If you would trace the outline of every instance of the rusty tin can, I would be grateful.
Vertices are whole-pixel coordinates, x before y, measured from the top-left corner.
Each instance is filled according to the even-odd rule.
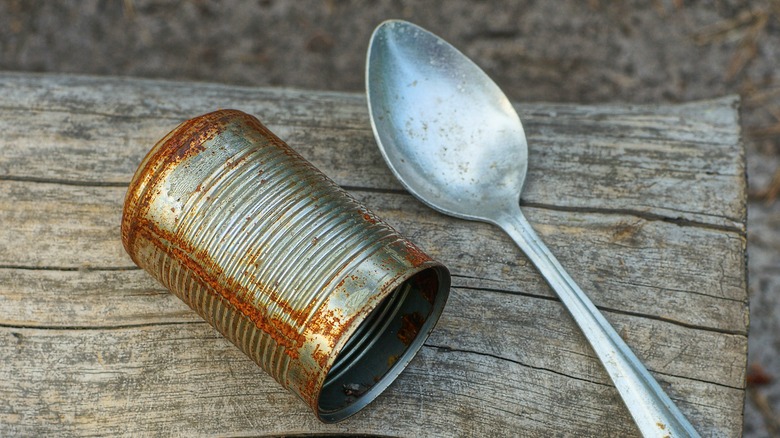
[[[378,396],[405,368],[430,333],[442,311],[451,286],[449,272],[346,193],[250,115],[234,110],[222,110],[185,121],[155,145],[143,160],[128,189],[121,228],[123,244],[134,261],[172,291],[280,383],[306,402],[323,422],[335,422],[354,414]]]

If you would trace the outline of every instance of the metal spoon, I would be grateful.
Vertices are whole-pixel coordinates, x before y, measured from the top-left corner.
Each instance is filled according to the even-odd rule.
[[[403,21],[386,21],[373,32],[368,51],[366,77],[369,112],[373,129],[380,149],[389,167],[409,192],[434,209],[451,216],[495,224],[507,232],[527,255],[557,294],[585,335],[613,381],[643,436],[698,436],[696,431],[638,359],[546,247],[524,217],[519,206],[519,199],[527,168],[527,144],[520,119],[507,98],[493,81],[477,66],[451,45],[420,27]]]

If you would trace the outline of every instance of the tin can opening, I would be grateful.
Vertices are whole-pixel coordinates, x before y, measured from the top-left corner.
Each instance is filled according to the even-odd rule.
[[[354,332],[337,357],[326,378],[319,396],[319,418],[325,422],[337,422],[354,414],[376,398],[382,391],[388,387],[408,364],[429,336],[444,307],[449,289],[449,276],[444,268],[434,267],[419,272],[403,283],[376,307]]]

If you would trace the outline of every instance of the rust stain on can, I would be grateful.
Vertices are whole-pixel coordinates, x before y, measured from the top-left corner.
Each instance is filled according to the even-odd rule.
[[[403,315],[401,319],[401,327],[397,334],[398,339],[405,345],[410,345],[417,336],[425,320],[423,316],[419,313],[415,312],[414,313]]]
[[[124,246],[136,264],[147,270],[284,386],[306,402],[323,422],[338,421],[360,410],[386,388],[419,349],[441,313],[448,294],[450,281],[447,269],[400,235],[312,166],[252,116],[236,110],[223,110],[185,121],[155,145],[142,162],[129,187],[124,207],[121,231]]]

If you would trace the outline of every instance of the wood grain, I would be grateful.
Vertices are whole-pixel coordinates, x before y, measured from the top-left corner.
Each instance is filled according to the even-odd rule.
[[[497,228],[438,215],[404,192],[383,164],[372,138],[363,95],[130,79],[2,73],[0,77],[0,304],[0,428],[5,434],[262,435],[325,433],[401,436],[627,436],[638,434],[608,377],[564,309],[527,260]],[[227,106],[255,113],[278,135],[390,223],[452,269],[453,294],[439,324],[419,356],[382,397],[355,417],[336,425],[321,425],[305,407],[128,259],[119,240],[119,222],[126,185],[146,151],[181,120]],[[735,97],[677,105],[641,106],[517,105],[529,139],[529,178],[522,202],[528,218],[567,269],[704,436],[736,436],[741,434],[748,319],[745,267],[745,176]]]

